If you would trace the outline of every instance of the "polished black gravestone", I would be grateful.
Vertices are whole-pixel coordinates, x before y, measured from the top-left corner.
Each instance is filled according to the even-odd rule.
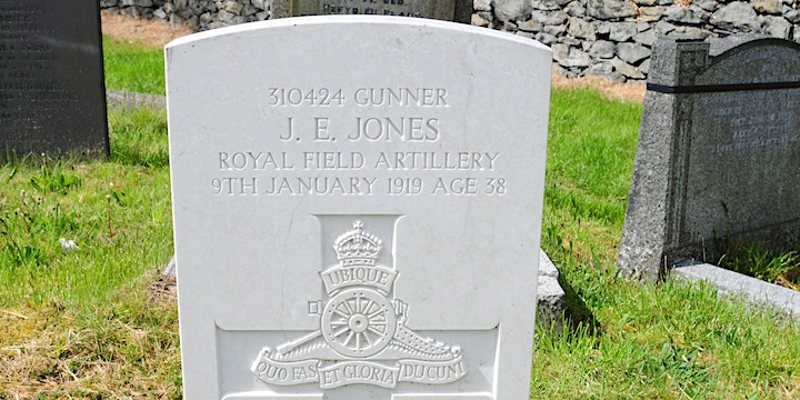
[[[655,280],[670,267],[685,260],[718,261],[725,243],[758,242],[779,247],[800,236],[800,64],[800,44],[787,40],[752,37],[729,37],[722,40],[709,42],[662,39],[655,43],[641,122],[639,141],[617,266],[630,275],[646,280]]]
[[[98,0],[0,0],[0,159],[23,157],[27,154],[57,154],[78,153],[90,155],[106,155],[109,149],[107,127]]]

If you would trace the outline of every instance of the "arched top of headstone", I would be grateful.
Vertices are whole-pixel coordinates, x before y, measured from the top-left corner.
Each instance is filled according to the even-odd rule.
[[[499,42],[514,43],[549,51],[549,48],[538,42],[519,36],[509,35],[502,32],[469,25],[429,19],[417,18],[381,16],[346,15],[336,15],[332,16],[314,16],[279,19],[243,24],[201,32],[179,38],[165,45],[167,50],[184,44],[229,37],[234,37],[239,41],[250,35],[273,35],[279,32],[298,32],[321,28],[328,29],[351,29],[355,26],[361,26],[375,34],[385,33],[391,27],[408,31],[409,33],[423,29],[430,30],[439,30],[443,32],[461,32],[479,36],[483,40],[494,38]],[[337,38],[332,34],[327,40],[332,41]],[[351,45],[352,43],[340,43],[340,45]]]
[[[724,40],[716,47],[713,43],[710,49],[711,61],[708,67],[701,75],[697,77],[696,84],[743,84],[793,82],[800,81],[800,43],[788,40],[759,37],[743,40],[733,37],[729,40]],[[714,50],[722,50],[714,56]]]
[[[728,91],[789,88],[800,86],[800,44],[793,41],[749,35],[742,37],[731,37],[712,43],[701,41],[663,38],[656,42],[653,52],[651,73],[648,82],[648,88],[657,92],[674,93],[718,92]]]

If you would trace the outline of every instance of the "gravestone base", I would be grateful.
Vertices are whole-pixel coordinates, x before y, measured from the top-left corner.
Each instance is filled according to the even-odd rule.
[[[563,323],[567,313],[566,295],[558,281],[559,273],[556,267],[544,250],[540,250],[540,254],[538,283],[537,294],[537,308],[536,327],[544,331],[549,331],[559,334],[563,331]]]
[[[795,291],[781,286],[763,281],[707,263],[693,264],[689,263],[688,265],[679,265],[670,271],[670,275],[676,279],[687,281],[704,282],[716,288],[721,295],[737,299],[741,299],[755,306],[779,311],[795,319],[800,320],[800,292]]]

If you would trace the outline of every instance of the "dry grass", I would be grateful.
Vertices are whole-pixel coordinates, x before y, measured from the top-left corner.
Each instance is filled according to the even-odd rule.
[[[159,326],[159,331],[141,321],[122,319],[115,315],[110,315],[89,325],[78,323],[64,310],[57,306],[48,306],[39,310],[11,311],[21,317],[8,313],[0,313],[0,326],[4,333],[0,338],[0,399],[39,399],[90,398],[128,399],[137,398],[177,398],[181,389],[169,375],[176,373],[169,366],[178,366],[178,352],[173,348],[177,343],[177,332],[169,326]],[[154,301],[152,307],[162,309],[176,307],[167,301]],[[175,320],[168,318],[171,325]]]
[[[101,12],[102,29],[103,34],[117,39],[140,44],[150,47],[162,47],[171,41],[179,37],[194,33],[189,27],[184,25],[173,27],[165,21],[126,16],[106,10]]]
[[[588,76],[576,79],[569,79],[560,75],[554,74],[552,78],[553,88],[592,88],[600,93],[609,100],[627,101],[640,103],[643,102],[646,88],[644,83],[619,83],[597,76]]]

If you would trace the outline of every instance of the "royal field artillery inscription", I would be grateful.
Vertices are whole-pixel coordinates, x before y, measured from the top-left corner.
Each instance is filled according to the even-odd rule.
[[[170,140],[185,398],[190,399],[407,399],[479,400],[521,398],[528,396],[535,310],[549,90],[550,52],[529,40],[458,24],[413,18],[341,16],[284,19],[202,33],[175,41],[166,47]],[[513,74],[490,67],[471,54],[508,59]],[[522,99],[513,107],[502,105],[500,93]],[[211,57],[220,63],[198,63]],[[204,76],[230,77],[205,81]],[[241,71],[234,77],[221,71]],[[369,49],[383,49],[378,57]]]

